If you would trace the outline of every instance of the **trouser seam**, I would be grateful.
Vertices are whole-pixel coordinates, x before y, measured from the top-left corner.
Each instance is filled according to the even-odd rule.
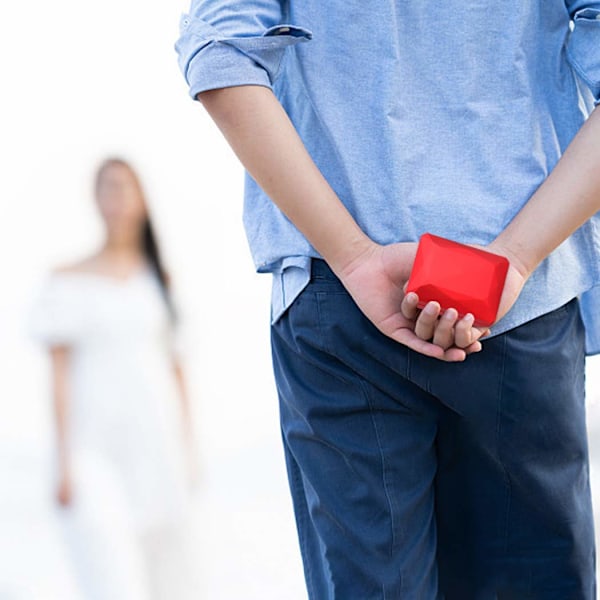
[[[506,354],[507,336],[505,335],[502,342],[502,361],[498,386],[496,420],[496,451],[502,470],[507,490],[507,495],[505,507],[505,512],[503,538],[503,549],[507,553],[509,543],[508,538],[510,509],[511,501],[511,482],[509,473],[503,460],[501,454],[501,445],[500,441],[501,427],[501,408],[503,397],[503,389],[506,366]]]
[[[389,483],[387,475],[387,465],[381,439],[381,435],[375,417],[375,412],[370,395],[365,382],[359,379],[359,383],[369,407],[370,415],[381,460],[382,476],[384,490],[389,509],[390,515],[391,532],[390,557],[393,556],[394,550],[397,542],[395,532],[394,507],[392,498],[389,487]]]
[[[311,599],[319,600],[315,594],[312,569],[310,560],[308,560],[307,547],[307,534],[306,530],[307,526],[307,515],[304,509],[308,510],[308,507],[302,507],[297,516],[299,533],[301,554],[303,558],[303,562],[305,566],[307,590]],[[300,479],[301,475],[299,471],[300,468],[293,455],[286,440],[286,452],[290,453],[290,458],[295,462],[295,468],[292,472],[292,483],[294,490],[294,496],[305,498],[305,492],[303,488],[300,484]],[[299,491],[303,492],[300,495]]]

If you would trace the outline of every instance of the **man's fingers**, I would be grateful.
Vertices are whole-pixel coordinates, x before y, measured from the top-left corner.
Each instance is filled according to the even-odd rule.
[[[441,308],[438,302],[430,301],[424,308],[419,315],[415,324],[415,334],[423,340],[432,340]]]
[[[445,311],[439,319],[440,305],[436,302],[431,302],[420,312],[417,307],[418,297],[411,293],[403,299],[402,318],[407,319],[407,313],[418,315],[413,327],[397,323],[395,328],[390,322],[383,332],[396,341],[425,356],[448,362],[462,362],[470,354],[479,352],[482,346],[478,339],[489,330],[474,328],[472,316],[458,320],[458,311],[452,308]],[[457,329],[459,338],[457,344],[456,337]]]
[[[446,362],[461,362],[465,360],[467,355],[464,349],[453,347],[445,351],[443,357],[440,359]]]
[[[427,341],[423,340],[416,336],[414,332],[406,328],[401,328],[390,334],[388,334],[391,338],[417,352],[426,356],[448,362],[457,362],[464,361],[467,353],[464,349],[453,347],[446,350],[437,345]]]
[[[458,317],[458,312],[452,308],[445,311],[437,323],[433,337],[433,343],[441,347],[445,350],[454,345],[454,333],[453,328]]]
[[[476,342],[466,349],[459,348],[455,346],[444,350],[439,346],[430,342],[425,341],[419,338],[412,332],[406,329],[402,329],[395,335],[389,336],[397,341],[417,352],[426,356],[447,362],[463,362],[469,353],[476,352],[481,349],[481,344]]]
[[[405,318],[411,320],[415,320],[417,316],[418,312],[418,297],[416,293],[411,292],[404,297],[401,304],[400,308],[401,312]]]
[[[455,362],[464,361],[468,355],[480,352],[482,349],[482,344],[478,341],[472,342],[472,344],[465,348],[459,348],[455,346],[450,348],[445,351],[444,356],[442,360],[449,362]]]
[[[456,323],[455,330],[454,344],[460,348],[465,348],[471,345],[479,336],[479,332],[474,333],[473,328],[474,318],[472,314],[468,313]]]
[[[421,354],[434,358],[443,359],[444,355],[444,350],[438,346],[429,342],[423,340],[417,337],[414,332],[406,328],[401,328],[387,335],[396,341]]]
[[[481,342],[477,341],[475,341],[469,346],[464,349],[467,355],[474,353],[480,352],[482,350],[482,346]]]

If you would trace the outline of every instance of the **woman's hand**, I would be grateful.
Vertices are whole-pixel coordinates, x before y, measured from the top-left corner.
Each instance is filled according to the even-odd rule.
[[[56,499],[59,505],[66,508],[72,504],[73,500],[73,489],[72,478],[69,472],[64,471],[60,476],[58,482],[56,493]]]
[[[439,304],[435,315],[431,315],[427,308],[419,313],[415,308],[408,317],[402,309],[408,310],[412,299],[404,296],[404,287],[409,278],[415,258],[417,247],[417,243],[399,243],[382,246],[374,243],[339,272],[338,276],[360,309],[382,333],[419,353],[445,361],[463,361],[466,355],[480,350],[481,346],[478,340],[482,333],[472,327],[472,321],[458,322],[454,319],[437,320]],[[458,339],[465,342],[464,347],[457,347],[454,340],[456,336],[454,332],[455,326],[460,333]],[[431,322],[435,324],[433,328],[432,335],[428,335]],[[451,343],[445,342],[451,339]]]

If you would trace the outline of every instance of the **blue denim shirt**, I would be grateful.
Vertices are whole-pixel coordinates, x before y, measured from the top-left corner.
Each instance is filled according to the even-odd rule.
[[[545,179],[594,106],[600,103],[600,0],[510,0],[500,3],[453,0],[434,4],[410,0],[380,0],[376,4],[343,0],[193,0],[189,14],[182,15],[176,48],[191,97],[207,89],[252,84],[271,88],[284,107],[318,167],[364,231],[379,244],[416,240],[427,231],[465,243],[488,244],[500,233]],[[491,329],[494,336],[554,309],[579,295],[586,329],[588,354],[600,352],[600,213],[583,225],[535,270],[511,311]],[[310,258],[320,256],[246,173],[244,223],[257,271],[273,273],[272,318],[274,323],[308,283]]]

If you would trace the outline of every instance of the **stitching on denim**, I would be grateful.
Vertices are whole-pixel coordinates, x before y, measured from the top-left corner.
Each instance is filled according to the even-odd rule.
[[[501,428],[500,419],[500,407],[503,395],[502,390],[504,380],[506,365],[506,356],[507,336],[503,336],[502,357],[502,362],[498,386],[497,401],[496,426],[496,449],[499,461],[502,467],[505,482],[508,490],[505,510],[504,533],[504,550],[508,550],[508,524],[511,500],[511,483],[508,471],[502,459],[500,452],[500,432]]]
[[[389,509],[391,529],[391,542],[389,554],[392,557],[396,543],[394,511],[394,505],[389,488],[390,484],[386,475],[387,471],[385,456],[382,445],[380,432],[375,417],[375,412],[366,383],[357,377],[359,385],[369,406],[371,419],[373,426],[381,460],[382,477],[384,490]],[[382,582],[381,590],[383,594],[382,600],[386,600],[387,596],[385,587],[385,583]],[[402,574],[400,573],[400,590],[401,592],[403,581]]]
[[[328,292],[324,291],[315,291],[317,312],[317,320],[320,345],[327,353],[341,363],[345,364],[348,368],[352,368],[345,363],[331,347],[327,341],[323,328],[324,321],[322,307],[322,300],[328,298],[326,297],[334,295],[341,296],[347,296],[348,292],[332,291]],[[343,377],[337,374],[332,374],[337,378],[348,383],[350,380]]]
[[[355,366],[348,362],[345,358],[341,356],[327,344],[325,334],[321,326],[321,299],[326,299],[327,297],[336,296],[349,297],[348,292],[335,290],[330,292],[320,291],[315,292],[317,299],[317,305],[319,313],[319,330],[322,349],[340,364],[350,371],[355,376],[361,377]],[[331,375],[346,383],[352,383],[352,378],[342,376],[336,373],[327,372]],[[408,405],[401,402],[397,397],[393,399],[407,411],[414,414],[415,410]],[[410,375],[410,363],[407,359],[407,366],[408,372]],[[314,363],[317,367],[322,369],[322,366],[317,363]],[[411,380],[408,374],[407,379],[412,383],[416,383]],[[408,350],[407,357],[410,357],[411,350]],[[374,388],[378,389],[376,385],[373,385]],[[382,389],[383,393],[388,393]]]
[[[315,292],[315,300],[317,312],[317,323],[319,338],[320,343],[322,348],[326,350],[329,353],[331,353],[329,346],[325,341],[325,337],[323,331],[323,319],[321,305],[321,296],[324,292]]]
[[[391,494],[389,490],[390,485],[386,476],[387,471],[381,439],[380,433],[374,415],[374,408],[366,384],[353,369],[355,382],[357,381],[369,407],[370,414],[380,455],[384,490],[389,509],[391,526],[391,535],[390,556],[392,556],[396,543],[394,515],[394,505]],[[337,360],[340,360],[331,350],[329,346],[326,342],[322,327],[323,318],[321,304],[321,298],[329,294],[326,292],[316,292],[317,320],[318,331],[322,348]],[[382,584],[383,600],[386,600],[385,586]],[[351,383],[352,379],[339,378],[344,382]],[[333,294],[342,295],[342,292],[332,292]],[[344,365],[350,369],[352,368],[348,365]]]
[[[299,347],[298,342],[291,333],[283,333],[281,336],[283,342],[287,347],[291,348],[292,352],[301,356],[302,360],[319,370],[345,383],[349,383],[351,380],[331,371],[325,367],[322,363],[307,354]],[[328,354],[337,361],[341,360],[337,356],[330,351],[329,347],[326,343],[321,326],[321,313],[319,297],[322,294],[328,295],[324,292],[316,292],[310,292],[314,294],[317,314],[316,323],[318,338],[311,346],[319,352]],[[290,321],[293,317],[293,309],[297,306],[295,301],[282,317],[283,319],[287,314],[289,321],[289,327],[294,330],[294,324]],[[306,287],[302,294],[308,294]],[[277,329],[278,323],[273,326]]]
[[[298,464],[296,462],[292,477],[294,490],[296,497],[300,496],[303,500],[303,505],[298,518],[298,523],[301,553],[305,567],[307,588],[311,598],[316,598],[312,568],[307,552],[307,521],[305,511],[309,510],[306,504],[306,494],[303,485],[300,485],[300,476]],[[291,450],[288,445],[287,451],[291,454]],[[292,455],[292,460],[295,460]]]
[[[381,439],[381,435],[375,417],[375,411],[366,383],[360,379],[357,378],[365,398],[369,406],[371,419],[374,430],[381,461],[382,476],[384,489],[390,513],[391,531],[391,536],[390,557],[392,556],[396,545],[395,525],[394,516],[394,505],[390,491],[390,484],[388,480],[385,456]],[[385,588],[384,590],[384,598],[385,596]]]

